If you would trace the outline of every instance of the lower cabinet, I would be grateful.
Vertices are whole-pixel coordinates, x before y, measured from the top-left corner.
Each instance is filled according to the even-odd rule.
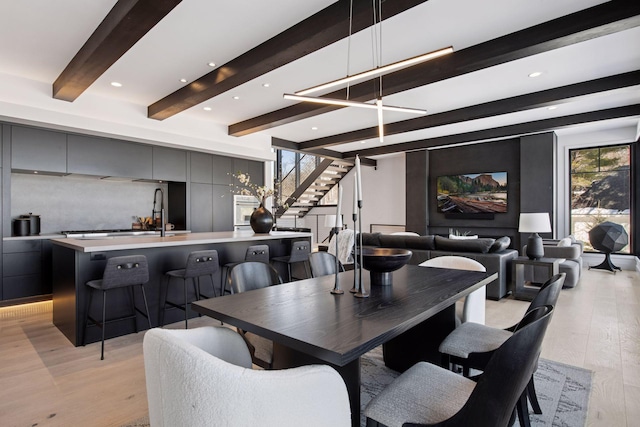
[[[28,240],[9,240],[3,242],[2,297],[3,301],[51,295],[52,290],[51,275],[52,268],[51,257],[51,241],[43,239],[30,239]]]

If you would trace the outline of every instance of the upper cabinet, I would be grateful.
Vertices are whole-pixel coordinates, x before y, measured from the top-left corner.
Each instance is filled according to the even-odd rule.
[[[196,183],[213,184],[213,155],[196,152],[192,152],[190,158],[190,174],[191,182]]]
[[[169,148],[153,146],[153,166],[152,179],[157,180],[180,182],[187,182],[187,151]]]
[[[234,165],[233,158],[223,156],[213,155],[213,184],[232,184],[234,180],[231,174],[237,172],[237,169],[234,169]]]
[[[11,166],[12,170],[34,172],[32,171],[58,173],[63,174],[67,172],[67,136],[65,133],[18,126],[11,126]]]
[[[145,179],[153,179],[153,154],[151,146],[117,140],[79,135],[68,135],[67,141],[68,155],[67,171],[73,173],[104,176],[112,176]]]

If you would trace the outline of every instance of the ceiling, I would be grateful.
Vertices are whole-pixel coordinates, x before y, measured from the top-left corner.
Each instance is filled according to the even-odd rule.
[[[383,4],[380,62],[373,59],[374,37],[370,26],[348,37],[349,1],[316,0],[294,1],[146,0],[119,2],[112,0],[34,0],[0,3],[0,118],[5,120],[255,158],[272,158],[271,144],[347,158],[359,153],[371,158],[396,152],[552,130],[562,134],[637,125],[640,115],[640,6],[634,1],[552,0],[396,0]],[[416,118],[405,113],[385,112],[385,143],[378,141],[376,111],[356,108],[329,108],[282,99],[285,94],[448,46],[455,48],[453,54],[383,76],[382,91],[384,104],[428,110],[427,116]],[[95,63],[114,56],[72,101],[52,97],[53,85],[80,50],[88,59],[67,82],[69,88],[96,70]],[[354,0],[354,28],[365,27],[373,20],[369,1]],[[376,96],[373,81],[351,86],[349,98],[369,103]],[[113,26],[100,41],[92,33],[104,22]],[[528,74],[538,71],[543,74],[533,79]],[[113,87],[110,82],[120,82],[122,87]]]

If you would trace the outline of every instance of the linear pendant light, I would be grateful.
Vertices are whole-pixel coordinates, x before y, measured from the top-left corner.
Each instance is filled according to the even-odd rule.
[[[415,114],[427,114],[427,110],[392,106],[383,106],[381,100],[377,100],[375,104],[330,98],[325,98],[302,96],[290,94],[284,94],[283,97],[285,99],[301,101],[324,104],[352,107],[366,108],[373,109],[391,111]]]
[[[358,80],[371,77],[377,76],[388,73],[392,71],[439,57],[453,52],[453,46],[445,48],[407,59],[359,73],[319,85],[293,93],[296,95],[306,95],[315,92]]]

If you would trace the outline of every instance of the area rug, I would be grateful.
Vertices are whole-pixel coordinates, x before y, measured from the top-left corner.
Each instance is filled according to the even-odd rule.
[[[586,417],[593,373],[588,370],[540,358],[538,369],[535,375],[535,383],[539,401],[543,414],[539,415],[530,412],[531,426],[538,427],[585,427]],[[379,347],[364,355],[361,359],[361,403],[363,410],[369,401],[397,377],[398,373],[384,366],[381,348]],[[121,427],[149,427],[148,417],[144,417]],[[360,425],[365,426],[365,420],[362,416]]]

